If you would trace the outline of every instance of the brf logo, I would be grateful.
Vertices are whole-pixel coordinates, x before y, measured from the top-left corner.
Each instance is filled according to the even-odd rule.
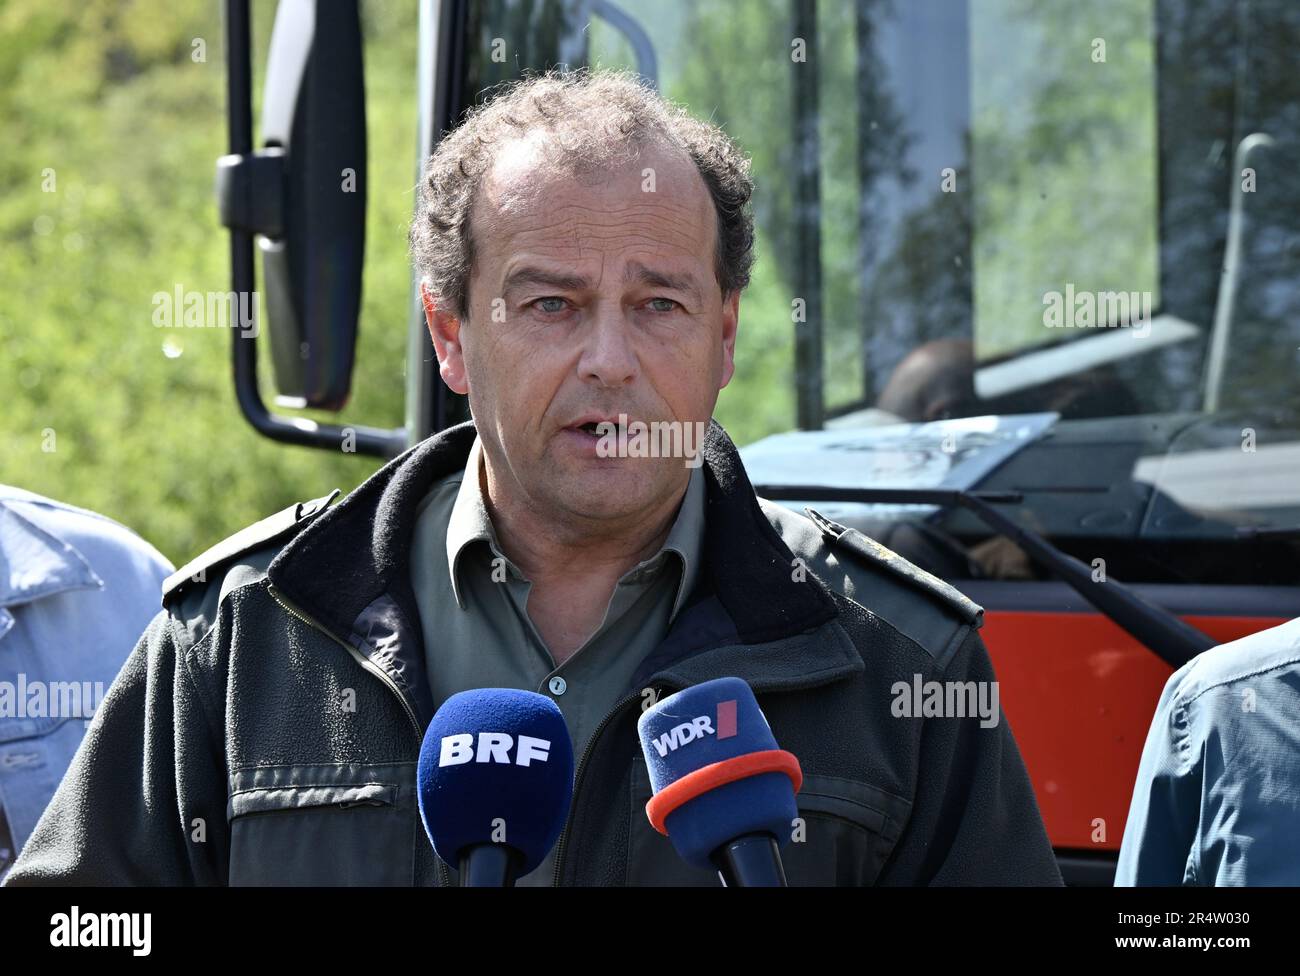
[[[546,762],[549,758],[551,741],[526,735],[519,735],[518,742],[508,733],[481,731],[477,737],[477,750],[474,735],[470,733],[455,734],[442,737],[438,766],[442,767],[465,764],[470,762],[508,764],[529,767],[533,761]],[[515,758],[511,760],[510,751],[515,748]]]

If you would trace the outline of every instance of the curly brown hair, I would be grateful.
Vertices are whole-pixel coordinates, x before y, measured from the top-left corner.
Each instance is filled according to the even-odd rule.
[[[502,86],[441,140],[424,169],[418,205],[408,238],[417,273],[444,306],[464,320],[468,318],[468,285],[475,254],[469,219],[481,178],[499,153],[502,144],[541,129],[546,135],[547,152],[571,173],[590,173],[632,158],[647,144],[663,145],[687,153],[703,179],[713,200],[717,218],[716,277],[724,295],[746,288],[752,267],[754,234],[750,202],[753,190],[749,159],[719,127],[691,116],[685,109],[666,100],[629,72],[554,70]]]

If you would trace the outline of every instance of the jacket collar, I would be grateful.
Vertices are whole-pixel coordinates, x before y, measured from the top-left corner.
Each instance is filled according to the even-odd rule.
[[[426,722],[432,714],[418,612],[410,582],[410,541],[419,504],[436,480],[464,467],[477,432],[471,420],[431,436],[390,462],[286,544],[267,569],[270,583],[316,620],[383,668],[394,679]],[[800,673],[793,681],[807,685],[807,675],[845,667],[845,652],[837,642],[808,639],[810,632],[835,619],[838,607],[823,583],[810,573],[800,583],[792,580],[794,557],[761,510],[734,445],[718,422],[711,420],[703,448],[706,493],[704,551],[699,577],[687,609],[677,618],[665,644],[676,644],[676,658],[723,647],[729,673],[761,683],[777,674],[764,667],[764,652],[752,653],[745,646],[803,642],[801,653],[791,658],[788,646],[780,659]],[[673,672],[689,682],[693,672],[677,663]]]

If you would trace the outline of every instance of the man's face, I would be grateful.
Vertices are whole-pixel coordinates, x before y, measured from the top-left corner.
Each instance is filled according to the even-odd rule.
[[[507,146],[485,179],[472,216],[475,262],[470,282],[468,322],[460,322],[441,311],[430,317],[444,378],[452,389],[467,394],[487,456],[493,495],[502,490],[535,511],[582,523],[619,520],[649,510],[681,491],[690,472],[682,458],[600,457],[594,424],[605,420],[709,422],[719,391],[731,378],[739,295],[722,296],[715,272],[716,216],[707,188],[688,157],[648,146],[634,162],[584,177],[568,176],[547,161],[534,138]]]

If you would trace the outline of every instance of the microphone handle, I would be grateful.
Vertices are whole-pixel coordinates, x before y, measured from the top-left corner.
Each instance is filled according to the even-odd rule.
[[[711,859],[717,868],[725,887],[788,887],[778,843],[771,833],[762,832],[744,835],[726,843],[713,852]]]
[[[459,887],[514,887],[520,859],[518,853],[506,844],[486,843],[468,847],[461,851],[459,871]]]

